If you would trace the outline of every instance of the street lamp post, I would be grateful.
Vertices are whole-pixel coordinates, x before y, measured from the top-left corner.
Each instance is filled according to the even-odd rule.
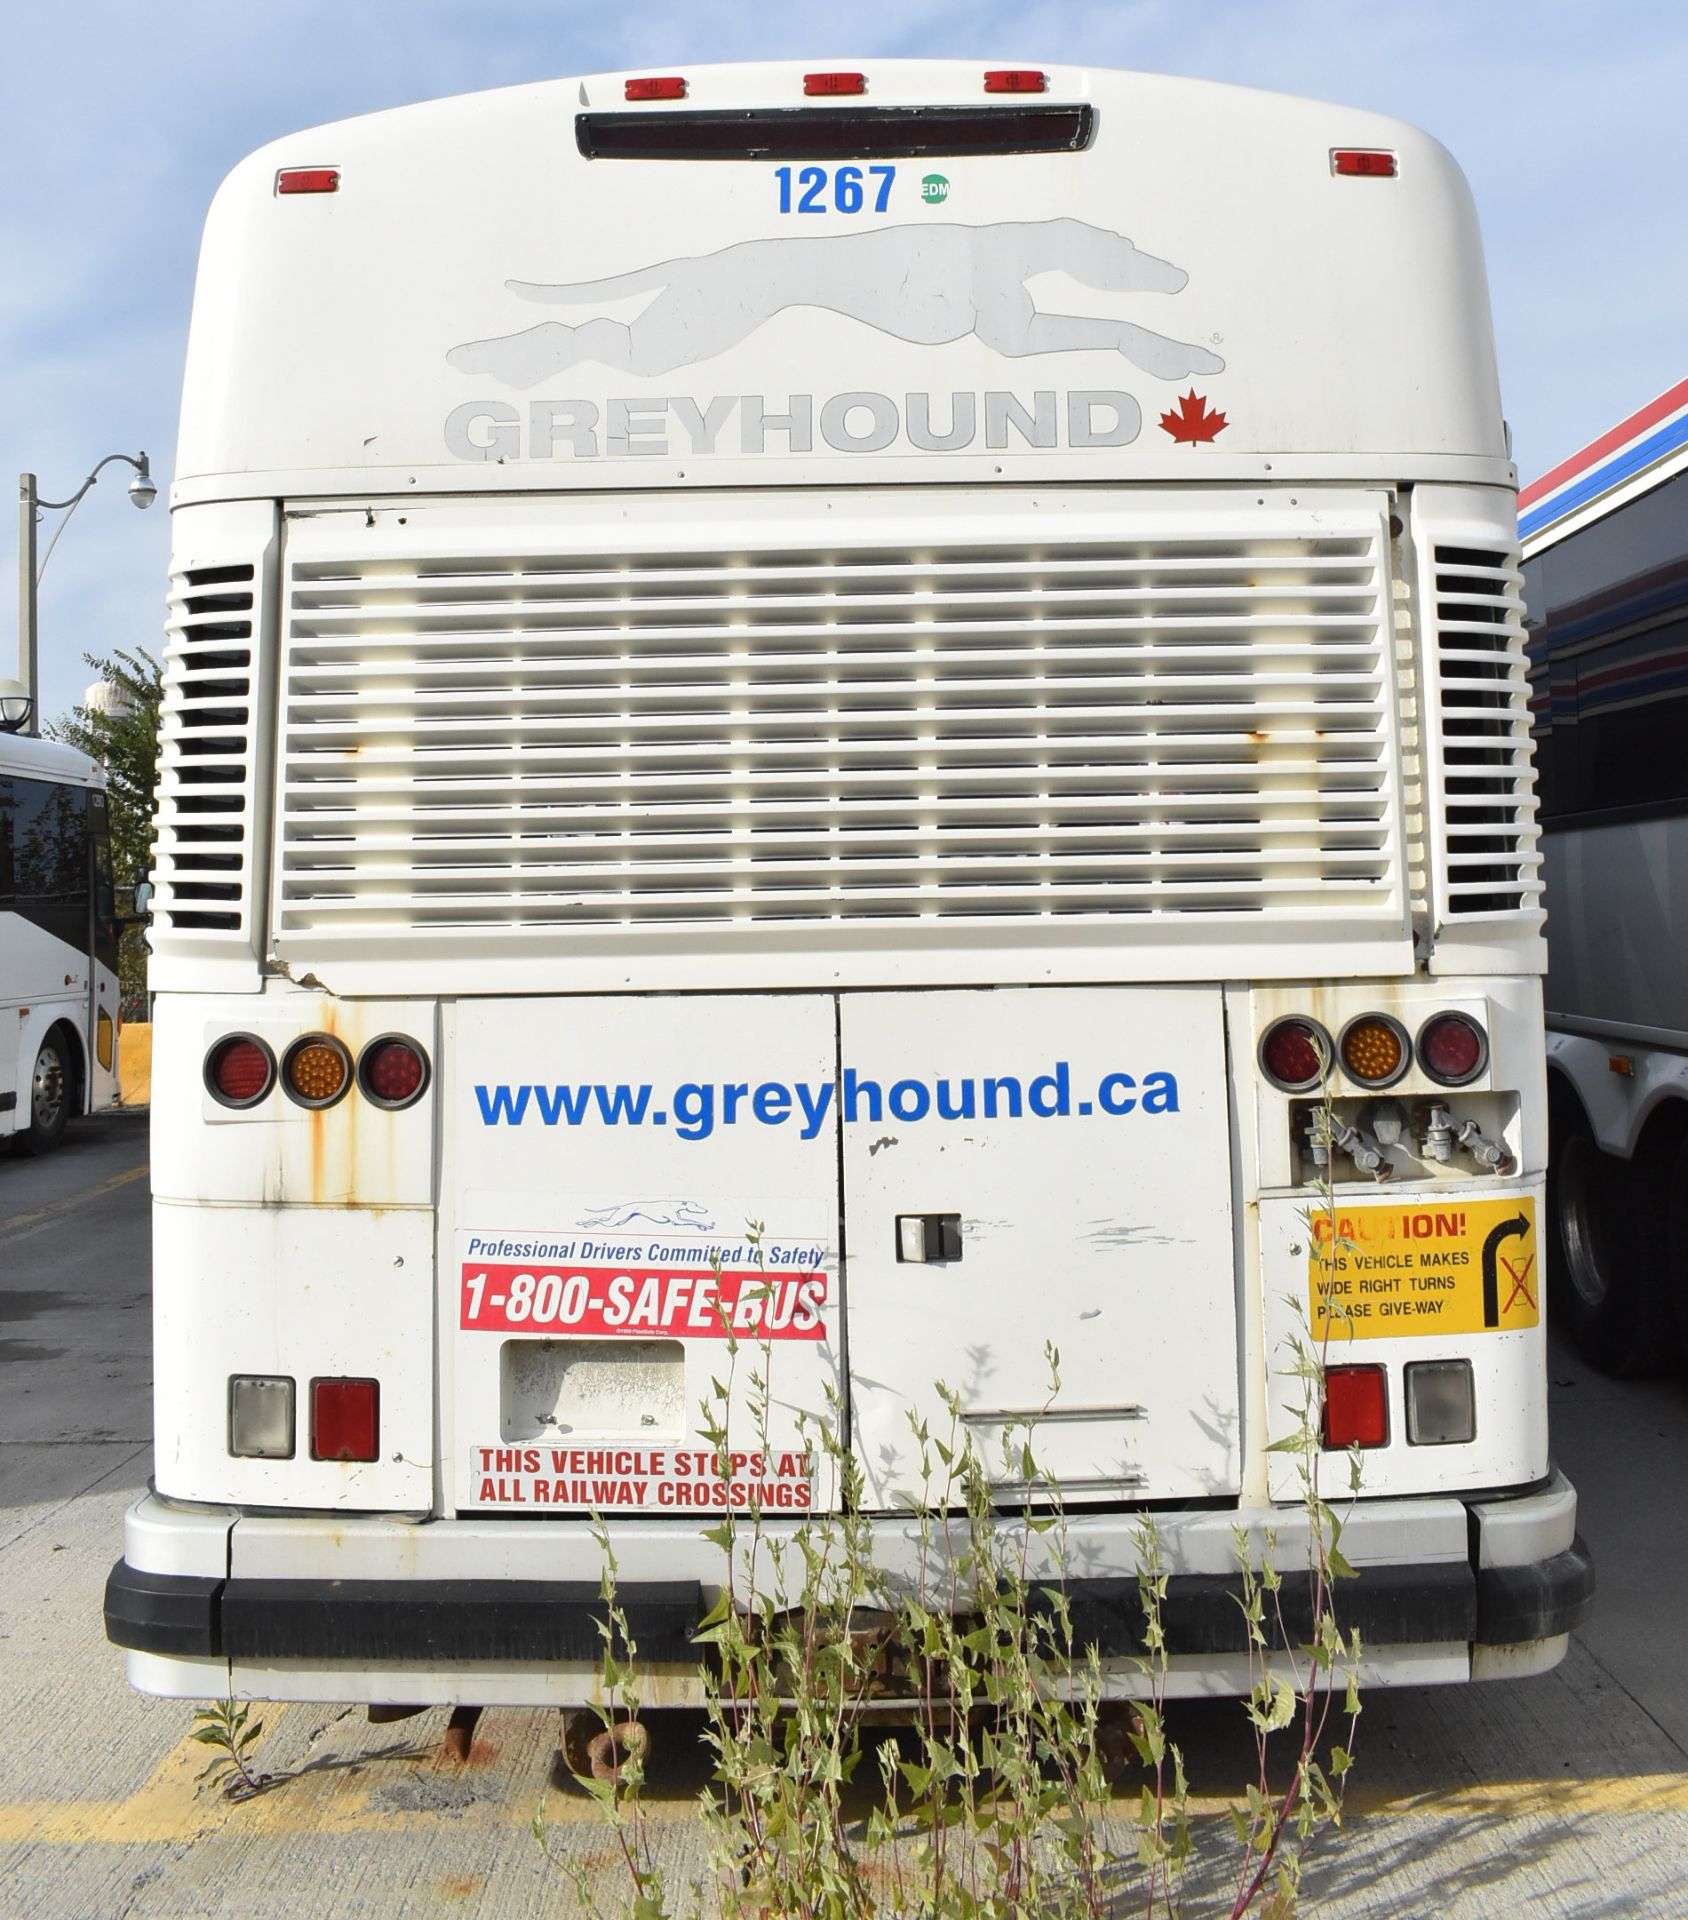
[[[34,473],[22,473],[19,482],[19,620],[18,665],[19,698],[28,698],[27,718],[10,730],[40,733],[38,640],[38,589],[40,578],[58,538],[71,515],[107,465],[122,461],[136,470],[127,490],[137,508],[150,507],[158,492],[150,474],[148,455],[143,451],[135,456],[115,452],[103,458],[69,499],[57,502],[40,498]],[[41,510],[65,512],[45,557],[37,562],[37,521]]]

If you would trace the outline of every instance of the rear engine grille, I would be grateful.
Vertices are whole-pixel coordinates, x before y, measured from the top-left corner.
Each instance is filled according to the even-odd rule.
[[[166,689],[162,711],[155,911],[169,928],[241,934],[249,896],[251,803],[250,784],[256,570],[251,563],[190,569],[173,575],[165,660]]]
[[[1446,862],[1445,903],[1449,916],[1510,913],[1538,906],[1541,891],[1523,622],[1522,579],[1516,551],[1439,544],[1434,549],[1435,684],[1445,805]]]
[[[1126,502],[1038,516],[1022,497],[998,536],[943,498],[910,492],[874,514],[841,498],[832,516],[801,500],[773,528],[765,505],[714,506],[715,526],[675,522],[661,542],[627,553],[625,510],[569,502],[570,552],[547,551],[526,523],[495,558],[482,528],[456,552],[346,557],[352,540],[307,521],[292,534],[286,608],[278,940],[310,952],[314,935],[587,927],[709,931],[852,923],[969,925],[1093,920],[1128,929],[1177,918],[1274,920],[1383,927],[1402,924],[1380,516],[1372,509],[1230,516],[1223,529],[1188,508],[1153,525]]]

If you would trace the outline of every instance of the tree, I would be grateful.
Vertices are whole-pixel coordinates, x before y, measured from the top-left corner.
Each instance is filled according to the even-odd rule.
[[[162,679],[159,663],[142,648],[132,653],[116,649],[110,657],[84,656],[111,692],[103,707],[75,707],[70,717],[50,725],[48,733],[102,763],[106,769],[114,874],[118,888],[127,889],[149,876],[158,772],[158,737]],[[125,1010],[145,1004],[146,950],[138,928],[127,929],[120,945],[120,993]]]

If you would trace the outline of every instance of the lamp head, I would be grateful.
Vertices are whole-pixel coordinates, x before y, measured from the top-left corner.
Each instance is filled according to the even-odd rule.
[[[156,498],[158,489],[151,476],[148,456],[142,451],[136,462],[136,472],[127,489],[130,499],[137,508],[144,509],[150,506]]]
[[[32,703],[27,687],[21,682],[14,679],[0,679],[0,732],[19,733],[28,725],[31,715]]]

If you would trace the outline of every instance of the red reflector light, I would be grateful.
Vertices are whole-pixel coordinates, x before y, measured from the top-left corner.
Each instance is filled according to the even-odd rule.
[[[1395,177],[1397,173],[1397,157],[1392,151],[1374,150],[1336,149],[1330,154],[1333,174],[1348,177]]]
[[[377,1104],[389,1107],[405,1107],[420,1096],[427,1083],[428,1071],[426,1058],[415,1044],[402,1036],[382,1036],[365,1047],[358,1068],[358,1079],[364,1094]]]
[[[372,1379],[318,1379],[311,1383],[311,1454],[314,1459],[373,1462],[378,1456],[378,1382]]]
[[[1276,1022],[1266,1031],[1260,1046],[1260,1064],[1268,1079],[1284,1091],[1297,1091],[1317,1085],[1328,1071],[1333,1056],[1330,1038],[1317,1023],[1309,1019],[1290,1017]]]
[[[1429,1077],[1447,1086],[1463,1085],[1477,1077],[1487,1064],[1487,1038],[1476,1023],[1463,1014],[1448,1013],[1431,1017],[1420,1030],[1418,1045],[1420,1064]]]
[[[625,83],[624,96],[627,101],[661,100],[682,98],[686,96],[687,82],[682,76],[660,76],[630,79]]]
[[[205,1080],[208,1090],[222,1104],[233,1107],[250,1107],[265,1097],[273,1084],[276,1069],[273,1055],[263,1043],[247,1035],[232,1035],[216,1043],[206,1059]]]
[[[984,90],[988,93],[1044,93],[1047,88],[1047,77],[1041,70],[987,70],[984,76]]]
[[[865,75],[858,72],[805,73],[804,80],[804,92],[806,96],[858,95],[865,93]]]
[[[1330,1448],[1377,1448],[1388,1443],[1386,1376],[1382,1366],[1327,1367],[1325,1379],[1324,1445]]]
[[[280,170],[277,175],[275,192],[280,195],[323,193],[337,192],[341,175],[337,168],[296,168]]]

